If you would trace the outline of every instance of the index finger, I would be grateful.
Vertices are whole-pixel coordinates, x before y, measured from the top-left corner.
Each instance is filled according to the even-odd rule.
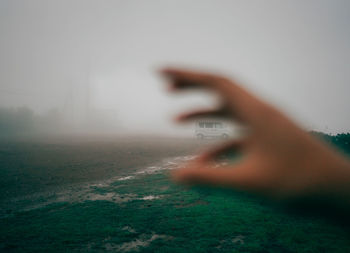
[[[216,90],[221,91],[227,91],[233,85],[231,81],[224,77],[204,72],[192,71],[185,70],[173,68],[165,68],[160,71],[164,76],[168,77],[174,81],[176,88],[180,89],[197,87],[200,88],[207,88]]]
[[[223,104],[228,106],[229,109],[238,120],[252,123],[252,125],[265,120],[262,116],[262,109],[268,106],[250,93],[241,87],[234,81],[225,77],[205,72],[191,71],[174,68],[164,68],[161,73],[172,80],[175,89],[198,88],[207,88],[219,93],[222,99]],[[271,109],[266,111],[271,112]]]

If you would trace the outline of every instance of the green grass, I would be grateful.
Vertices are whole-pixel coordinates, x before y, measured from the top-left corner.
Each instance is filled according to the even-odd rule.
[[[242,193],[232,191],[203,188],[187,188],[171,183],[163,172],[158,174],[140,175],[131,180],[117,181],[105,186],[91,186],[87,193],[103,196],[109,196],[115,193],[126,197],[133,196],[130,201],[89,200],[77,198],[69,202],[56,202],[46,205],[51,198],[24,199],[16,203],[18,208],[36,204],[43,207],[27,211],[1,210],[0,211],[10,216],[0,218],[0,252],[99,252],[110,251],[133,252],[137,250],[141,252],[325,252],[350,252],[350,228],[347,224],[335,223],[317,214],[320,209],[307,216],[287,212],[261,199]],[[12,161],[1,171],[4,180],[2,195],[8,195],[7,187],[15,188],[22,187],[18,193],[30,193],[33,185],[40,189],[42,183],[33,184],[27,177],[15,184],[5,180],[18,178],[5,173],[22,173],[20,169],[34,159],[18,159],[18,152],[12,156],[17,157],[15,165],[6,148],[1,149],[3,159]],[[327,135],[320,133],[313,133],[346,154],[350,154],[350,134]],[[103,161],[107,164],[115,160],[115,154],[111,154],[109,161],[103,151],[102,156],[91,160],[91,156],[85,154],[86,164],[96,160]],[[69,166],[71,160],[64,160],[57,158],[63,168],[70,171]],[[160,199],[142,200],[142,196],[160,196]],[[28,147],[21,155],[26,155],[33,147]],[[36,170],[36,164],[32,162],[32,167]],[[52,151],[52,160],[55,155],[56,151]],[[42,168],[51,168],[48,164]],[[59,181],[51,180],[52,184]]]
[[[29,211],[16,213],[9,217],[0,219],[0,250],[8,252],[41,252],[90,251],[94,252],[121,249],[122,244],[139,240],[144,241],[150,240],[149,245],[138,247],[139,252],[350,252],[349,231],[336,224],[332,224],[321,218],[300,216],[288,214],[262,200],[241,193],[199,188],[186,188],[172,184],[164,173],[136,177],[132,180],[118,181],[106,187],[93,187],[92,191],[99,194],[106,194],[110,192],[116,192],[120,194],[134,194],[140,197],[151,195],[161,196],[161,198],[152,200],[145,200],[135,199],[128,202],[117,203],[109,201],[86,201],[79,203],[55,203],[42,208]],[[149,240],[154,234],[161,235],[158,239]]]

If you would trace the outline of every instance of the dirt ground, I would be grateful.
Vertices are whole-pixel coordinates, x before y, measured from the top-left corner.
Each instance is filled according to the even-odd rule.
[[[156,138],[145,137],[123,138],[67,138],[52,138],[29,140],[6,141],[0,143],[0,203],[7,199],[49,190],[52,189],[63,188],[68,185],[87,182],[92,182],[110,178],[116,176],[128,175],[129,173],[141,168],[150,164],[154,164],[166,158],[194,154],[214,142],[212,141],[201,141],[194,139]]]

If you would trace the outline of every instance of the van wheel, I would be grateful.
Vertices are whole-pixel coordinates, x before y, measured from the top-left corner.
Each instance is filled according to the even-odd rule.
[[[222,137],[222,139],[227,139],[229,136],[227,134],[223,134]]]
[[[197,138],[199,139],[203,139],[204,137],[204,135],[202,134],[197,134]]]

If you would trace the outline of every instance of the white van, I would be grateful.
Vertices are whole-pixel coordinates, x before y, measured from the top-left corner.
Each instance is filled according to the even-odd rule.
[[[217,121],[210,121],[206,120],[208,121],[200,121],[196,122],[195,127],[195,136],[200,139],[202,139],[206,137],[215,137],[228,138],[230,135],[230,130],[223,122]]]

